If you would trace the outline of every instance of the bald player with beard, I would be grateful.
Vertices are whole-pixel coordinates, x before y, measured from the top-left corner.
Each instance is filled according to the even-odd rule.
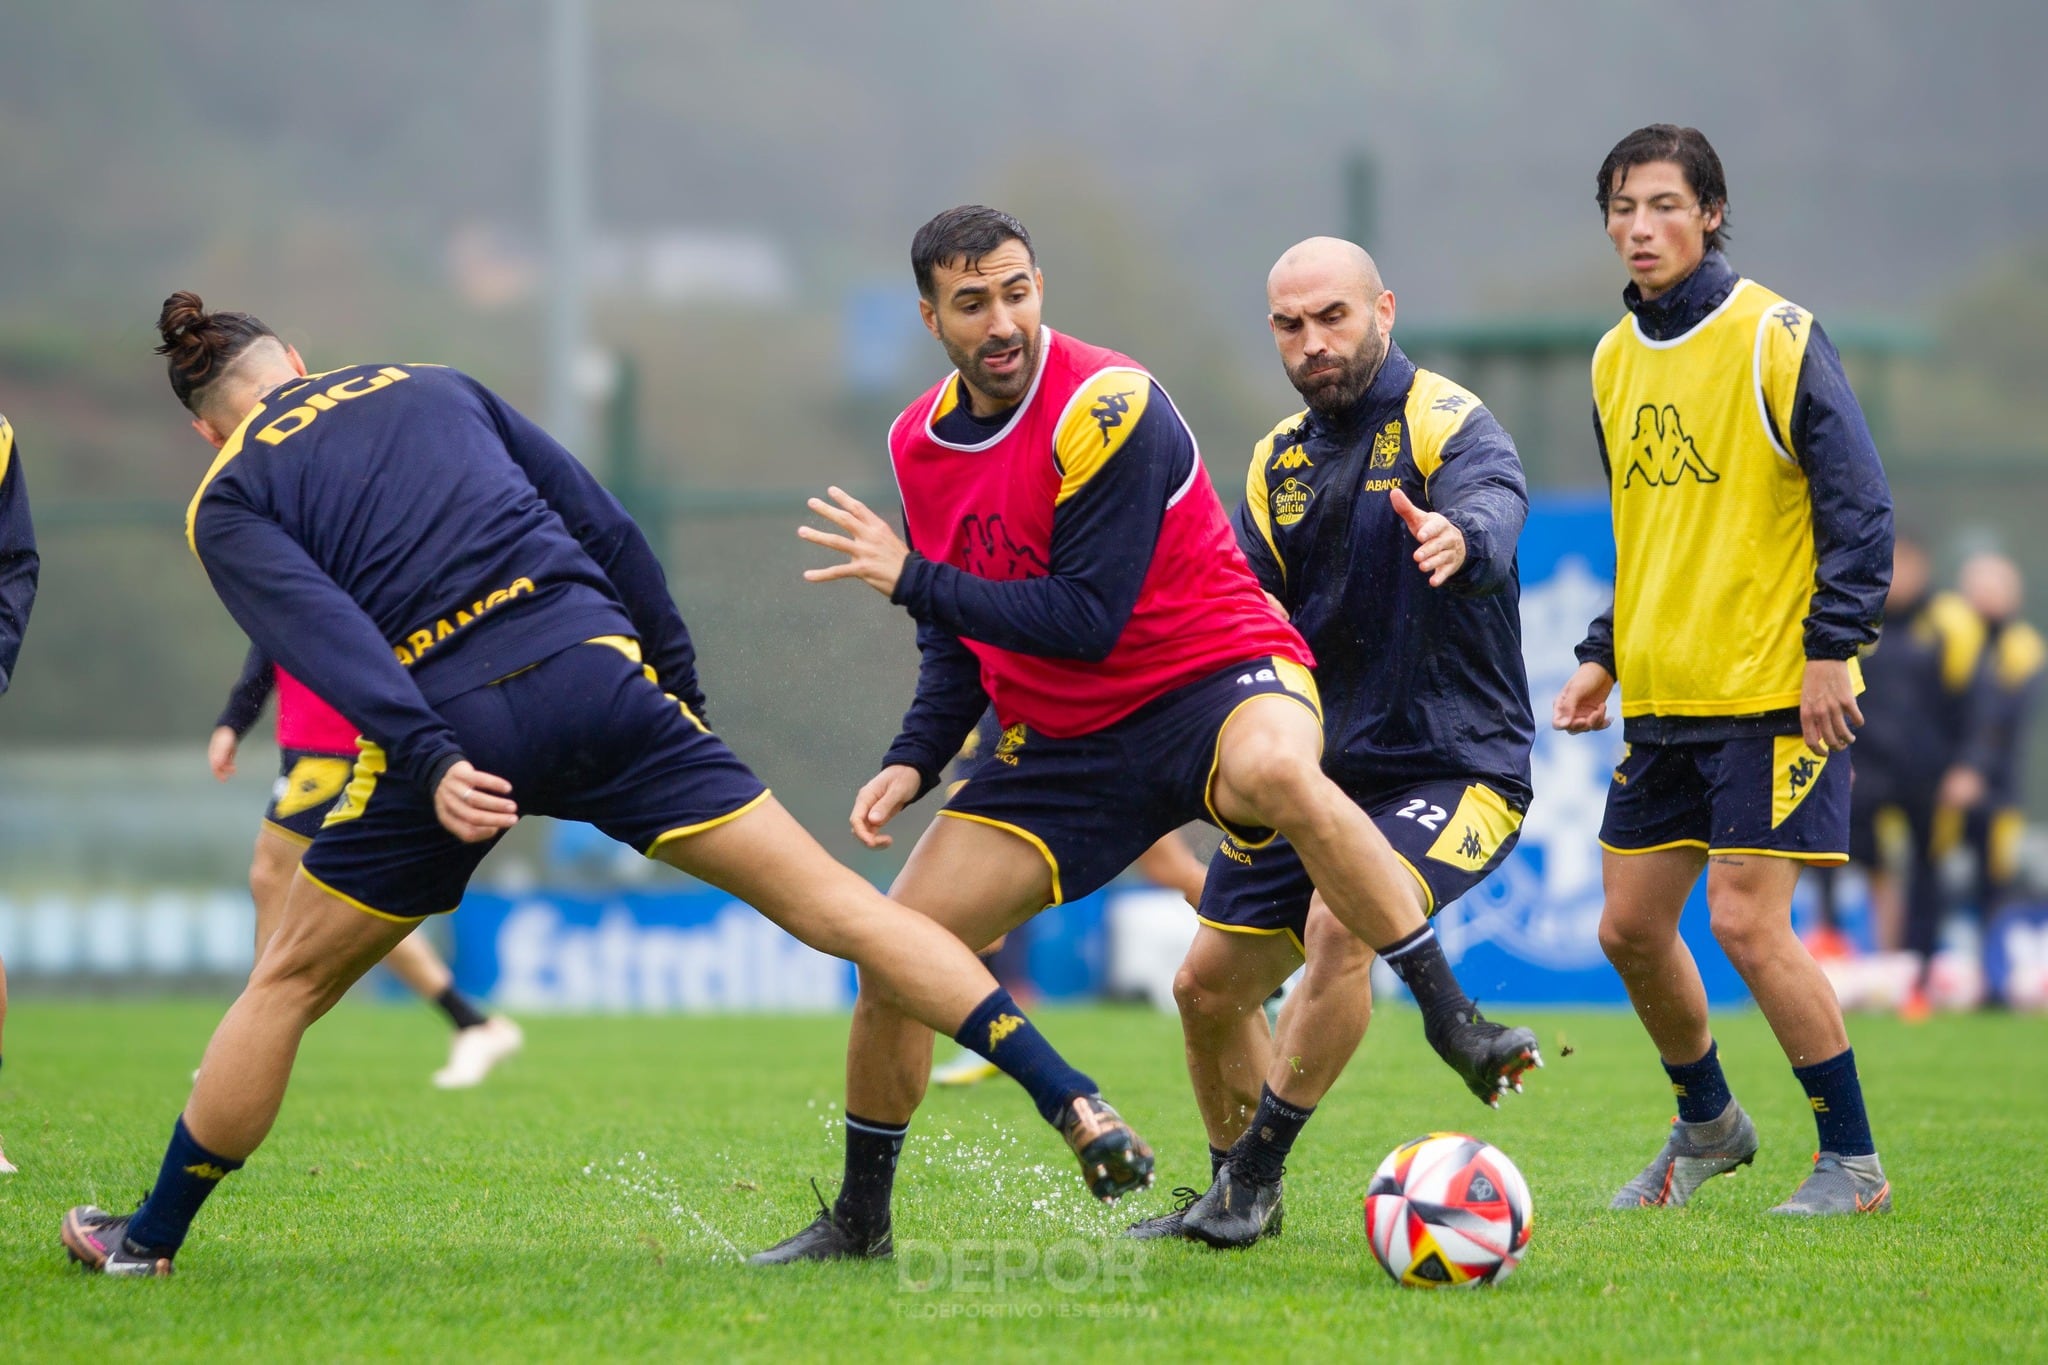
[[[1289,379],[1307,404],[1257,444],[1236,523],[1237,540],[1258,579],[1314,650],[1326,717],[1325,770],[1393,846],[1415,906],[1428,917],[1484,880],[1514,846],[1529,799],[1533,723],[1521,646],[1515,549],[1528,507],[1523,473],[1513,441],[1473,393],[1414,365],[1391,340],[1397,304],[1369,254],[1352,242],[1317,236],[1288,249],[1268,274],[1269,324]],[[1370,949],[1330,914],[1294,848],[1283,838],[1256,849],[1227,836],[1212,862],[1198,912],[1201,926],[1175,981],[1190,1073],[1211,1145],[1213,1184],[1207,1193],[1132,1229],[1135,1237],[1189,1236],[1216,1246],[1244,1246],[1281,1227],[1281,1169],[1296,1135],[1357,1048],[1370,1018]],[[1306,958],[1307,972],[1272,1035],[1260,1005]]]

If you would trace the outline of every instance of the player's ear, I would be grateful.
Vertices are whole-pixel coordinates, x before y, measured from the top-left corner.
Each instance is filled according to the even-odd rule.
[[[1390,331],[1394,324],[1397,310],[1395,293],[1390,289],[1383,289],[1375,303],[1375,313],[1382,331]]]
[[[1034,267],[1034,280],[1039,297],[1042,304],[1045,294],[1045,284],[1042,269]]]
[[[211,424],[204,418],[195,416],[190,423],[192,429],[211,445],[215,449],[221,448],[225,443],[225,437],[217,433]]]
[[[936,307],[930,300],[920,296],[918,305],[921,319],[929,332],[934,338],[942,339],[938,323],[938,317]]]
[[[1702,217],[1703,233],[1711,234],[1719,229],[1724,221],[1725,213],[1725,206],[1716,203],[1711,209],[1703,211]]]
[[[306,365],[295,346],[286,345],[286,356],[296,374],[303,377],[308,373]]]

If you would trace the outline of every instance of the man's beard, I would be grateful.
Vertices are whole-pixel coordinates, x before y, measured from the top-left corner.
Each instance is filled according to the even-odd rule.
[[[948,357],[970,385],[985,397],[1007,406],[1021,400],[1036,373],[1040,336],[1035,333],[1028,335],[1020,331],[1007,337],[989,339],[970,353],[942,335],[941,340]],[[987,371],[981,362],[984,357],[1012,349],[1021,344],[1023,352],[1020,362],[1013,372],[999,375]]]
[[[1337,416],[1350,409],[1368,390],[1387,354],[1387,335],[1370,325],[1367,334],[1349,357],[1320,356],[1287,370],[1289,380],[1312,410],[1321,416]],[[1310,365],[1324,367],[1311,372]]]

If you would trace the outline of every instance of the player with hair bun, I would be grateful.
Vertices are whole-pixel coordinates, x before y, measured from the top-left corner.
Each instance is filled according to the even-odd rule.
[[[452,369],[420,364],[359,364],[310,376],[297,352],[249,313],[208,312],[196,294],[168,298],[158,322],[173,389],[218,455],[190,505],[187,537],[224,604],[257,646],[344,715],[363,735],[349,783],[303,855],[278,930],[213,1037],[150,1194],[132,1215],[76,1206],[62,1220],[63,1245],[89,1271],[165,1276],[204,1200],[260,1146],[278,1115],[301,1037],[359,977],[431,915],[453,910],[478,862],[524,812],[582,820],[745,901],[810,946],[856,962],[865,988],[922,1022],[981,1045],[1054,1118],[1100,1106],[1096,1083],[1064,1062],[956,936],[882,895],[824,852],[705,723],[694,648],[648,543],[621,507],[567,451],[482,384]],[[1150,1150],[1123,1124],[1093,1125],[1073,1148],[1098,1194],[1102,1167],[1115,1164],[1127,1189],[1150,1177]]]

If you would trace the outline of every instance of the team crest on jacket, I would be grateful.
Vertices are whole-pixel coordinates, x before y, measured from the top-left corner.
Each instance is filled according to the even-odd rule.
[[[1631,487],[1639,474],[1646,485],[1677,485],[1688,472],[1699,483],[1718,482],[1719,476],[1700,455],[1691,436],[1684,431],[1676,406],[1645,404],[1639,408],[1631,438],[1622,486]]]
[[[1393,467],[1398,459],[1401,443],[1402,422],[1397,419],[1390,422],[1374,437],[1369,464],[1369,469],[1383,469]]]
[[[1290,476],[1274,489],[1271,496],[1271,507],[1274,521],[1281,526],[1293,526],[1304,518],[1316,492],[1310,485]]]
[[[1000,513],[985,517],[977,515],[968,517],[964,525],[964,566],[967,572],[986,579],[1005,580],[1045,576],[1050,572],[1044,560],[1031,547],[1015,545]]]

